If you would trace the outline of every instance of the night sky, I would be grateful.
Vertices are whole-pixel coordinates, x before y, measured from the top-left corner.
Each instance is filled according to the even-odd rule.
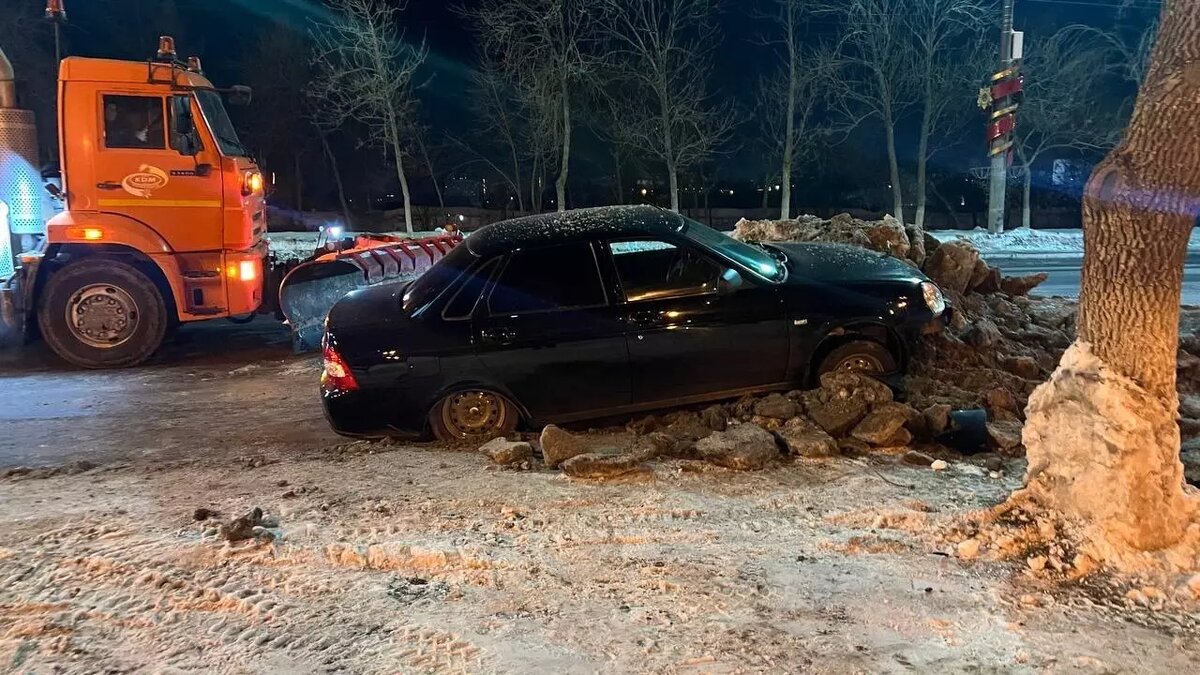
[[[210,76],[220,84],[232,84],[243,76],[243,53],[263,27],[277,21],[304,33],[326,10],[317,0],[65,0],[70,20],[65,34],[68,54],[140,59],[151,56],[157,35],[165,29],[177,34],[180,53],[200,55]],[[420,80],[427,83],[419,93],[430,120],[442,131],[464,136],[470,133],[470,76],[476,57],[475,37],[469,24],[453,10],[456,6],[477,4],[478,0],[408,0],[404,16],[408,40],[426,39],[431,52]],[[768,12],[771,0],[726,0],[719,16],[724,40],[713,50],[712,88],[737,102],[749,113],[753,110],[755,81],[774,62],[754,39],[771,26],[754,15]],[[1068,23],[1080,22],[1111,29],[1141,31],[1159,7],[1154,0],[1017,0],[1017,28],[1026,30],[1027,43]],[[721,158],[721,175],[731,179],[757,180],[751,139],[758,126],[750,121],[740,133],[742,139]],[[579,135],[578,165],[571,168],[582,176],[607,160],[606,150],[584,129]],[[940,161],[968,165],[982,163],[983,144],[970,142]],[[0,17],[13,12],[41,12],[42,0],[0,0]],[[819,20],[810,27],[813,40],[836,38],[841,27]],[[866,153],[880,151],[872,130],[865,128],[857,141]],[[900,152],[910,154],[915,143],[909,131],[901,131]],[[174,26],[160,27],[172,4],[178,18]],[[1124,13],[1113,9],[1122,3],[1128,6]],[[49,27],[41,24],[49,41]],[[856,152],[854,145],[841,152]]]

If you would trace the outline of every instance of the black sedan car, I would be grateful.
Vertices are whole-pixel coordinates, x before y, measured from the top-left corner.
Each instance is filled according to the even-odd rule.
[[[493,224],[476,232],[422,276],[407,285],[369,288],[353,292],[333,306],[326,323],[322,393],[327,418],[337,432],[355,437],[430,433],[443,440],[487,438],[527,424],[559,423],[812,385],[821,373],[841,369],[866,371],[885,379],[903,372],[912,341],[930,325],[944,321],[947,308],[940,290],[914,268],[897,259],[853,247],[824,244],[754,245],[740,242],[677,213],[651,207],[610,207],[536,216]]]

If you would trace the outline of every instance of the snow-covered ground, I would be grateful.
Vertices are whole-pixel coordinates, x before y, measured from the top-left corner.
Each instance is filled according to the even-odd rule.
[[[1010,230],[998,235],[989,234],[986,229],[978,228],[970,231],[930,231],[931,235],[944,242],[958,238],[968,239],[977,247],[985,258],[1034,255],[1067,258],[1076,258],[1083,255],[1083,234],[1081,229],[1036,229],[1022,228]],[[1200,230],[1193,230],[1189,244],[1189,252],[1200,252]]]

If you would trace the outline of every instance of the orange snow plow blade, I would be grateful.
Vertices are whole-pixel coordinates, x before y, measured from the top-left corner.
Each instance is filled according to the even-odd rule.
[[[464,240],[456,234],[418,239],[410,239],[386,235],[367,235],[358,237],[353,248],[324,254],[297,265],[284,276],[279,288],[279,307],[292,331],[295,352],[315,350],[319,347],[326,316],[336,302],[356,289],[385,284],[405,283],[418,277]]]

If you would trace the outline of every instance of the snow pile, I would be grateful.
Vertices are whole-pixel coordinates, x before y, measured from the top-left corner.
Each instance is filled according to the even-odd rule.
[[[1022,228],[1012,229],[999,234],[990,234],[986,229],[978,228],[968,231],[938,231],[928,233],[943,243],[961,238],[970,241],[983,255],[995,257],[1025,255],[1046,255],[1054,257],[1069,257],[1074,258],[1083,256],[1083,233],[1081,229],[1040,229]],[[1190,252],[1200,252],[1200,230],[1193,230],[1188,247]]]

